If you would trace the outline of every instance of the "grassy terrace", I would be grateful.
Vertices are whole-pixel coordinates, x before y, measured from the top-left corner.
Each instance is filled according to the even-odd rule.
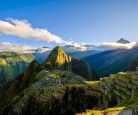
[[[104,110],[86,110],[86,112],[76,114],[79,115],[104,115],[104,113],[106,113],[114,111],[121,111],[126,109],[126,107],[116,107],[112,108],[108,108]]]
[[[86,81],[84,82],[88,85],[99,85],[100,81]]]
[[[130,83],[130,80],[132,79],[125,77],[118,77],[117,79],[126,83]]]
[[[85,83],[89,85],[99,85],[100,83],[101,91],[103,94],[105,90],[106,92],[107,90],[108,97],[106,96],[106,98],[114,96],[118,98],[116,99],[119,99],[119,102],[116,107],[111,108],[107,108],[103,110],[95,110],[97,109],[90,110],[86,110],[86,112],[76,114],[79,115],[103,115],[109,112],[118,112],[123,110],[132,108],[134,109],[138,109],[138,89],[135,89],[132,93],[132,88],[134,87],[128,87],[128,85],[131,85],[136,87],[138,86],[130,81],[135,80],[136,83],[138,83],[137,81],[138,77],[136,73],[134,72],[120,72],[117,74],[111,74],[110,77],[105,77],[100,79],[100,81],[86,81]],[[114,88],[112,90],[110,86],[111,84]],[[104,93],[103,95],[105,96]]]
[[[138,89],[135,89],[133,92],[132,91],[133,89],[129,87],[128,89],[128,84],[132,84],[132,82],[127,82],[131,80],[131,77],[127,77],[126,73],[123,73],[123,76],[118,76],[121,74],[113,74],[109,76],[111,77],[106,77],[102,78],[98,81],[86,81],[82,79],[77,76],[74,79],[74,74],[71,74],[67,72],[65,75],[64,71],[62,74],[60,71],[52,71],[54,72],[48,71],[41,71],[37,76],[39,79],[40,82],[40,78],[41,79],[45,81],[45,78],[49,77],[49,83],[53,82],[53,80],[61,79],[66,82],[64,85],[56,86],[54,86],[55,83],[51,83],[54,84],[51,86],[50,84],[50,87],[46,86],[41,88],[37,88],[37,87],[35,84],[31,85],[28,89],[24,90],[23,94],[25,95],[21,96],[16,96],[13,101],[14,102],[16,102],[16,106],[19,106],[16,108],[22,108],[22,104],[25,104],[29,98],[30,95],[35,98],[35,101],[42,102],[42,108],[43,106],[45,107],[46,106],[45,103],[51,103],[47,101],[52,99],[50,98],[53,97],[60,100],[61,98],[64,94],[67,88],[69,90],[75,89],[75,91],[79,91],[79,89],[83,89],[84,90],[86,95],[89,96],[94,96],[98,98],[98,106],[94,106],[94,108],[88,108],[91,110],[86,110],[86,112],[80,113],[77,114],[80,115],[104,115],[105,113],[112,112],[119,112],[126,109],[133,108],[134,110],[134,108],[138,109]],[[116,103],[113,108],[109,108],[113,106],[109,104],[111,100],[115,101],[117,101],[112,103]],[[81,83],[79,82],[78,81],[78,80],[82,81]],[[129,94],[130,91],[132,94]],[[69,80],[72,82],[68,82]],[[131,76],[133,74],[132,72]]]
[[[127,89],[122,87],[118,85],[115,85],[115,88],[118,89],[122,90],[122,92],[124,92],[129,95],[131,94],[132,90],[133,89]]]
[[[125,88],[127,88],[127,83],[125,83],[122,81],[117,79],[116,78],[115,83]]]
[[[101,92],[100,83],[100,81],[85,81],[85,85],[87,85],[91,90]]]

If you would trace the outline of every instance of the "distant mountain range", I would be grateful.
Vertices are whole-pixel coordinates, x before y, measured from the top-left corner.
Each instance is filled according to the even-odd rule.
[[[138,43],[135,41],[136,42],[131,42],[125,39],[122,38],[116,42],[110,42],[102,43],[102,45],[100,46],[107,48],[111,50],[114,49],[130,49],[134,47],[136,47],[134,46]]]
[[[87,50],[85,52],[83,49],[83,52],[80,48],[68,45],[69,46],[64,46],[60,47],[67,53],[65,54],[74,58],[71,59],[75,60],[77,59],[85,61],[92,69],[98,73],[100,77],[104,76],[108,76],[109,74],[116,73],[120,71],[134,70],[135,69],[137,65],[136,61],[138,56],[138,43],[135,43],[132,48],[128,49],[127,47],[126,49],[122,48],[117,49],[101,46],[97,47],[92,45],[85,45],[86,48],[87,46]],[[40,63],[44,62],[52,50],[52,48],[46,47],[42,47],[44,48],[39,48],[32,51],[31,52],[33,53],[17,53],[9,51],[10,52],[0,52],[0,68],[1,66],[0,73],[0,81],[3,81],[0,83],[4,84],[9,80],[16,78],[19,74],[25,71],[28,65],[31,61],[35,59],[36,60]],[[123,39],[121,39],[116,42],[116,43],[128,45],[129,44],[127,40]],[[101,48],[102,50],[99,49]]]
[[[102,44],[98,46],[94,45],[84,45],[82,44],[77,46],[73,45],[69,45],[65,46],[62,47],[65,52],[72,52],[85,51],[89,51],[93,50],[102,51],[108,50],[119,49],[130,49],[136,46],[137,43],[138,45],[138,42],[131,42],[123,38],[119,39],[118,41],[114,42],[110,42],[102,43]]]
[[[98,52],[93,50],[89,51],[83,51],[83,54],[81,56],[81,51],[75,52],[64,52],[61,47],[57,46],[52,51],[42,52],[44,53],[24,54],[26,53],[21,54],[13,52],[1,52],[0,55],[0,73],[0,110],[0,114],[3,115],[13,114],[20,115],[33,115],[41,114],[54,115],[73,115],[79,112],[83,112],[87,109],[92,109],[103,110],[100,112],[104,114],[109,112],[108,108],[115,107],[125,106],[127,111],[132,111],[130,112],[136,113],[138,101],[137,102],[138,93],[138,84],[137,75],[138,70],[134,69],[138,66],[138,47],[136,46],[130,49],[119,49],[102,51]],[[36,60],[36,54],[39,60],[41,56],[41,62],[44,55],[46,56],[44,61],[40,63]],[[119,108],[120,112],[124,112],[125,110]],[[75,55],[81,58],[76,60]],[[69,56],[68,54],[74,55],[74,57]],[[98,80],[96,81],[86,81],[88,80]],[[128,71],[126,72],[119,72],[121,71]],[[112,74],[109,76],[107,75]]]
[[[86,45],[80,44],[82,45],[68,45],[62,46],[62,49],[66,52],[73,52],[84,51],[88,51],[93,50],[93,48],[97,47],[94,45]]]
[[[137,56],[138,58],[138,47],[135,47],[131,49],[122,49],[110,50],[99,53],[82,58],[82,60],[86,61],[92,68],[94,68],[96,72],[98,72],[99,75],[100,73],[100,76],[107,76],[112,73],[116,73],[120,71],[127,71],[132,63]]]
[[[111,42],[103,43],[99,46],[91,45],[82,45],[84,44],[78,45],[69,45],[61,46],[63,50],[64,51],[68,54],[76,58],[80,58],[79,59],[84,57],[98,53],[105,51],[119,49],[131,49],[138,46],[138,42],[130,42],[127,40],[122,38],[116,42]],[[47,48],[42,48],[44,50],[41,50],[41,48],[35,49],[37,50],[33,50],[33,52],[32,52],[35,56],[38,61],[40,62],[44,61],[45,57],[48,56],[48,55],[52,49],[53,48],[49,48],[45,47]]]
[[[123,38],[119,39],[118,41],[114,42],[107,42],[103,43],[100,45],[92,45],[80,44],[76,44],[61,46],[64,51],[69,53],[74,52],[81,52],[94,50],[99,51],[111,50],[116,49],[130,49],[138,45],[138,42],[134,41],[135,42],[131,42]],[[0,52],[5,51],[13,52],[24,53],[42,53],[51,51],[54,48],[48,47],[36,48],[30,49],[32,48],[27,49],[29,48],[23,49],[25,48],[18,49],[20,48],[13,48],[7,49],[6,46],[4,48],[0,49]],[[8,45],[7,43],[6,45]],[[23,47],[22,45],[21,47]]]

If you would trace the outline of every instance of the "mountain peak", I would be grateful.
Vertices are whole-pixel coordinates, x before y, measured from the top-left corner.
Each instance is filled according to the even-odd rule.
[[[97,77],[97,76],[96,72],[90,69],[88,65],[84,62],[82,61],[71,57],[64,52],[61,47],[57,46],[51,51],[51,52],[45,62],[44,61],[45,67],[47,67],[49,69],[53,69],[62,70],[69,71],[81,76],[82,76],[87,79],[96,79],[98,78],[94,78],[92,77]]]
[[[124,43],[122,44],[131,43],[129,41],[123,38],[119,38],[121,39],[116,42],[119,43]]]
[[[51,52],[55,53],[59,53],[60,52],[65,53],[60,46],[56,46]]]
[[[57,65],[62,65],[66,63],[71,61],[71,57],[66,54],[62,49],[60,46],[56,46],[51,52],[46,60],[47,65],[48,64]]]

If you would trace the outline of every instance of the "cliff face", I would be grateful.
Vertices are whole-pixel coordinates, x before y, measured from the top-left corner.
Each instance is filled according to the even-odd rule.
[[[70,71],[83,77],[86,79],[93,80],[91,79],[96,79],[97,77],[97,76],[96,72],[95,72],[89,68],[89,66],[84,62],[78,59],[73,58],[69,56],[63,51],[61,47],[58,46],[53,49],[44,63],[47,67],[51,68]]]

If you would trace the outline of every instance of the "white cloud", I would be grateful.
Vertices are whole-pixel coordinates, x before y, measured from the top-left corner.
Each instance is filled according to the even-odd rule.
[[[125,43],[127,44],[113,42],[108,42],[106,43],[102,43],[101,47],[102,46],[105,46],[113,48],[118,48],[131,49],[136,43],[137,42]]]
[[[68,42],[68,43],[64,48],[63,46],[64,50],[64,51],[68,52],[72,51],[70,52],[77,51],[82,51],[91,50],[96,46],[92,45],[89,45],[85,43],[77,43],[73,41],[72,41]]]
[[[25,45],[13,44],[9,42],[0,42],[0,52],[5,51],[9,51],[23,53],[29,53],[34,49],[32,47]]]
[[[46,29],[33,28],[31,24],[26,20],[21,20],[9,18],[7,20],[9,21],[4,21],[0,20],[0,34],[5,35],[11,35],[19,37],[26,39],[30,39],[31,38],[36,40],[43,41],[52,42],[62,44],[69,44],[69,42],[65,41],[59,37],[51,33]]]

